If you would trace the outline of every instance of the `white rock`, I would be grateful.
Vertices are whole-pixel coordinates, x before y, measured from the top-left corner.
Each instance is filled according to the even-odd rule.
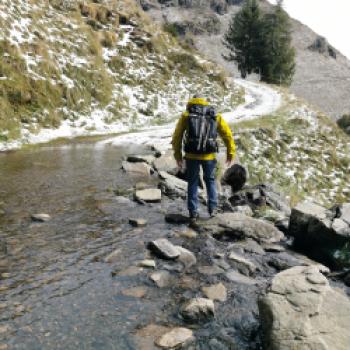
[[[146,202],[157,202],[161,201],[161,191],[162,190],[153,188],[154,189],[150,189],[138,190],[135,192],[135,198],[138,200]]]
[[[172,329],[170,332],[166,333],[156,340],[155,343],[158,346],[164,349],[173,349],[184,344],[193,340],[193,332],[190,330],[186,328],[180,327]]]

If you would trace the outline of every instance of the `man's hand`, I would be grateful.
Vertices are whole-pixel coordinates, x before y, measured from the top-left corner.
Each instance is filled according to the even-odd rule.
[[[231,166],[232,164],[232,156],[227,156],[226,163],[227,167]]]
[[[179,168],[180,169],[184,168],[183,167],[183,160],[177,160],[177,165]]]

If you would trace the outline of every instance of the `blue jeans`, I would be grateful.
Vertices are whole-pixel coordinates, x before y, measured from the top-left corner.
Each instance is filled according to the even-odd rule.
[[[186,159],[186,172],[188,184],[188,209],[191,215],[195,215],[198,211],[198,192],[199,178],[200,166],[202,166],[204,180],[206,187],[208,200],[207,204],[209,213],[211,213],[217,206],[217,193],[215,180],[216,160],[198,160]]]

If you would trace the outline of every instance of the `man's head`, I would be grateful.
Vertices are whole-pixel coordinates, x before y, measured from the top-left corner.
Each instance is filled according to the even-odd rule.
[[[187,106],[187,110],[189,110],[193,105],[208,106],[209,104],[209,102],[203,97],[198,96],[200,95],[195,95],[188,101]]]

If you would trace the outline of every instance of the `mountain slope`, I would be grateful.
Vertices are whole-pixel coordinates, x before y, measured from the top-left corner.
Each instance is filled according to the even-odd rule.
[[[63,0],[33,0],[29,2],[24,0],[0,1],[0,139],[2,149],[12,148],[24,143],[47,141],[53,138],[84,134],[120,132],[152,123],[159,124],[177,115],[190,95],[201,91],[210,94],[212,102],[232,106],[240,101],[240,93],[231,86],[220,68],[179,44],[172,35],[165,33],[150,20],[133,0],[93,2],[89,1],[82,2]]]
[[[350,88],[350,61],[336,50],[330,47],[336,58],[328,53],[328,43],[323,44],[315,50],[310,50],[310,46],[314,45],[319,36],[309,28],[296,20],[291,18],[293,43],[297,51],[296,64],[296,73],[290,90],[299,97],[303,98],[325,113],[335,118],[348,113],[350,109],[350,102],[348,95]],[[166,26],[176,30],[180,36],[191,43],[208,57],[224,66],[231,74],[238,76],[239,74],[234,64],[225,61],[221,56],[225,51],[222,41],[223,35],[227,30],[231,18],[240,8],[242,0],[207,1],[189,0],[185,2],[181,2],[169,1],[165,2],[156,0],[148,1],[144,0],[140,3],[150,3],[154,6],[148,6],[149,13],[157,21],[166,23]],[[272,10],[272,5],[266,1],[262,0],[260,3],[263,10],[268,11]]]

